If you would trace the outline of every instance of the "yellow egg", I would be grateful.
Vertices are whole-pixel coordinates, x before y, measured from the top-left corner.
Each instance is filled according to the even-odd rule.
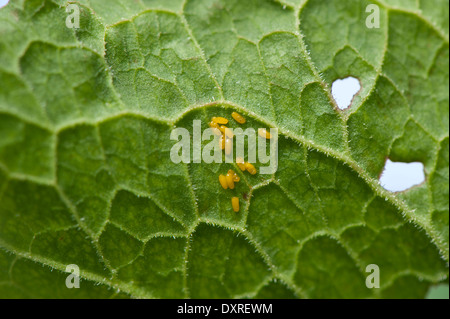
[[[227,119],[223,117],[214,117],[213,116],[212,121],[218,124],[226,124],[228,123],[228,119]]]
[[[233,176],[233,180],[234,182],[238,182],[240,181],[240,177],[232,170],[231,169],[228,171],[228,175],[229,174]]]
[[[233,210],[235,211],[233,212],[239,212],[240,207],[239,206],[239,198],[237,197],[232,197],[231,201]]]
[[[232,112],[232,114],[231,114],[234,120],[236,120],[238,123],[243,124],[247,121],[246,120],[243,116],[236,112]]]
[[[241,170],[241,171],[245,171],[246,169],[245,164],[243,159],[239,157],[236,158],[236,163]]]
[[[225,152],[228,156],[229,155],[232,153],[233,147],[233,140],[228,138],[225,138]]]
[[[250,163],[246,162],[245,165],[246,170],[250,173],[250,174],[255,175],[257,172],[256,168]]]
[[[258,134],[262,137],[266,139],[270,139],[271,138],[271,134],[264,128],[259,128],[258,130]]]
[[[225,128],[224,133],[226,137],[231,139],[235,136],[234,135],[231,129],[227,128]]]
[[[219,128],[219,126],[216,122],[212,121],[208,123],[211,128]]]
[[[234,189],[235,185],[234,184],[233,175],[229,174],[227,174],[226,177],[227,184],[230,189]]]
[[[224,189],[228,189],[228,185],[226,176],[225,176],[221,174],[220,176],[219,174],[219,181],[221,185]]]
[[[221,150],[225,149],[225,139],[223,135],[222,135],[219,140],[219,145],[221,149]]]

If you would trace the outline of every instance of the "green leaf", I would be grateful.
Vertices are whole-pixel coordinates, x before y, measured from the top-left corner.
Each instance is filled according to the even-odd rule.
[[[447,280],[449,255],[449,79],[448,0],[439,1],[237,0],[79,0],[80,28],[66,27],[68,1],[59,0],[13,0],[0,13],[0,297],[74,298],[384,298],[424,298],[430,286]],[[212,116],[229,117],[235,110],[247,118],[243,128],[277,127],[280,133],[278,171],[272,175],[250,175],[229,164],[173,163],[170,158],[172,128],[181,126],[192,132],[193,120],[201,120],[204,129]],[[387,158],[405,162],[423,162],[427,181],[404,192],[392,193],[381,188],[378,179]],[[331,83],[350,75],[360,80],[361,89],[348,109],[339,110],[331,94]],[[217,177],[233,167],[242,178],[234,190],[222,190]],[[65,287],[68,264],[78,264],[82,277],[79,290]],[[366,288],[366,266],[374,263],[380,267],[380,288]],[[366,28],[367,6],[373,2],[380,8],[380,28]],[[240,212],[232,212],[230,197],[240,197]]]

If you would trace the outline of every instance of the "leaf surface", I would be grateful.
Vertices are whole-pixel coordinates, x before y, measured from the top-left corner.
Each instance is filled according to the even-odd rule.
[[[375,1],[380,10],[380,28],[365,27],[367,1],[173,0],[80,0],[80,29],[66,28],[66,0],[12,0],[0,13],[0,248],[0,297],[81,298],[330,298],[425,297],[429,286],[448,278],[449,238],[449,138],[449,82],[448,1]],[[279,131],[279,166],[275,175],[249,175],[228,164],[174,164],[170,159],[170,131],[177,126],[192,130],[193,120],[201,120],[204,129],[212,116],[229,116],[235,110],[247,118],[243,128],[276,127]],[[385,191],[378,183],[386,158],[403,162],[421,161],[425,167],[426,182],[399,194]],[[332,81],[349,76],[358,78],[362,87],[347,110],[339,111],[331,95]],[[217,177],[233,167],[242,177],[234,190],[222,190]],[[81,271],[81,289],[67,289],[65,285],[68,264],[77,264]],[[381,289],[366,288],[366,265],[378,264],[381,274]],[[231,209],[230,196],[239,196],[242,207],[237,215]]]

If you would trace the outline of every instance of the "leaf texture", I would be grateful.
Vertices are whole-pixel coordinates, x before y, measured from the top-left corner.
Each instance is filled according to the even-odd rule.
[[[13,0],[0,11],[0,252],[0,297],[66,298],[424,298],[429,286],[448,278],[449,238],[449,115],[449,82],[448,1],[352,1],[190,0],[80,0],[80,29],[66,28],[66,0]],[[228,164],[173,164],[170,159],[170,131],[175,127],[192,128],[193,120],[201,120],[204,128],[212,116],[229,117],[234,110],[248,118],[243,128],[276,127],[279,131],[279,169],[274,175],[242,175],[234,191],[221,189],[217,176],[233,167]],[[425,167],[426,182],[401,193],[389,193],[379,185],[378,178],[388,157],[401,162],[421,161]],[[332,81],[349,76],[358,78],[362,87],[349,108],[340,112],[330,93]],[[67,264],[77,264],[81,271],[81,289],[66,289]],[[368,264],[378,264],[381,274],[381,289],[368,289],[365,284]],[[366,6],[373,2],[380,7],[380,28],[366,28]],[[241,197],[241,212],[232,212],[230,196]]]

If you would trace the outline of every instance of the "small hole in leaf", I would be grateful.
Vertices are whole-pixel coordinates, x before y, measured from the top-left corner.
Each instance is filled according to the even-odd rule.
[[[344,110],[350,106],[354,96],[360,91],[361,87],[360,83],[358,79],[351,76],[343,79],[338,79],[333,82],[331,92],[333,97],[336,102],[339,109]]]
[[[7,5],[9,1],[10,0],[0,0],[0,8],[1,8]]]
[[[380,178],[380,183],[382,187],[389,191],[396,192],[403,191],[420,184],[425,181],[424,167],[423,163],[417,162],[406,163],[402,162],[392,162],[391,160],[387,159],[385,166]]]

